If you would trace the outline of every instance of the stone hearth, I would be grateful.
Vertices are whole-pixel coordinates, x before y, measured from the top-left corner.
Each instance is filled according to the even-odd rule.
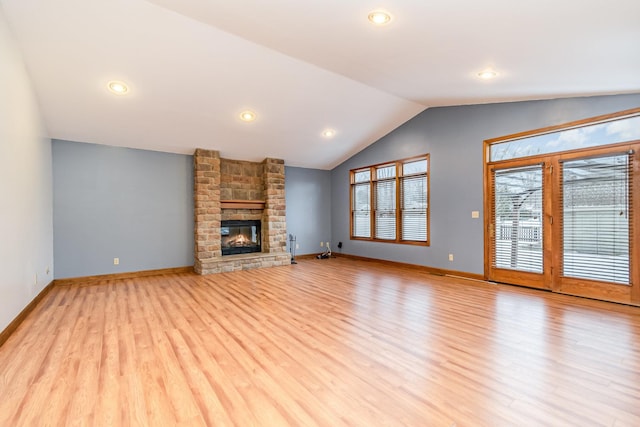
[[[217,151],[197,149],[194,155],[195,245],[195,272],[202,275],[248,269],[268,267],[290,264],[290,256],[286,250],[286,236],[284,173],[284,160],[266,158],[262,163],[222,159]],[[222,256],[221,239],[221,220],[262,220],[262,253]]]

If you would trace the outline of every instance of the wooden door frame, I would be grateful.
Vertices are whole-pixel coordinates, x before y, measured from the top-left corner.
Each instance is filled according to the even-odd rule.
[[[485,178],[486,184],[485,192],[486,196],[485,201],[485,222],[489,225],[485,227],[489,239],[485,239],[485,276],[489,279],[507,283],[515,283],[530,287],[542,289],[549,289],[545,266],[549,260],[545,259],[547,251],[546,248],[548,245],[547,239],[548,229],[545,217],[542,221],[543,230],[542,233],[543,238],[542,247],[542,261],[543,269],[541,273],[528,272],[520,270],[498,269],[498,274],[492,274],[496,269],[491,268],[491,259],[492,249],[495,239],[494,237],[496,232],[493,228],[494,207],[492,205],[492,198],[493,170],[525,168],[536,166],[540,166],[541,175],[543,214],[545,206],[546,200],[544,193],[544,186],[547,179],[546,175],[547,163],[544,158],[531,158],[519,159],[492,163],[488,165]]]
[[[634,231],[629,238],[629,261],[630,265],[629,276],[629,285],[605,282],[580,278],[561,277],[559,268],[555,268],[551,290],[555,292],[581,296],[608,301],[618,302],[628,304],[640,305],[640,270],[638,262],[634,262],[640,249],[640,210],[640,196],[631,197],[631,204],[628,209],[633,213],[629,220],[630,231]],[[558,153],[554,155],[553,165],[559,171],[560,162],[583,159],[591,157],[595,158],[608,155],[623,154],[633,150],[631,186],[637,193],[640,188],[640,140],[586,149]],[[556,248],[560,247],[562,228],[559,220],[551,227],[557,238],[553,243]],[[557,250],[552,259],[553,266],[560,266],[562,262],[562,252]],[[559,172],[553,175],[553,191],[559,188],[562,177]],[[552,207],[552,215],[559,219],[563,212],[562,206],[557,204]]]

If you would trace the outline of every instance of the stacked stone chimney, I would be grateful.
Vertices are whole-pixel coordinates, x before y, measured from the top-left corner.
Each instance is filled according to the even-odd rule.
[[[262,163],[222,159],[217,151],[197,149],[194,155],[195,247],[195,262],[194,269],[199,275],[290,264],[290,256],[286,251],[286,211],[284,181],[284,160],[266,158]],[[221,220],[262,220],[262,253],[222,256],[221,245]]]

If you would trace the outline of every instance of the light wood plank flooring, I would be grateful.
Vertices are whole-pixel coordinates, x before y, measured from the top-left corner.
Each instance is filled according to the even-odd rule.
[[[56,286],[0,349],[0,426],[78,425],[259,426],[399,426],[640,426],[640,308],[636,308],[525,289],[436,276],[406,268],[341,258],[300,261],[298,265],[207,276],[180,274],[124,280],[108,280],[93,286]]]

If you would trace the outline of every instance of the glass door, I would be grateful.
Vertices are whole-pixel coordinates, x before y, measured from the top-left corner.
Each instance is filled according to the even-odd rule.
[[[546,287],[544,280],[544,240],[545,232],[543,224],[544,213],[543,209],[544,191],[543,181],[544,163],[530,165],[493,167],[491,173],[490,275],[491,280],[513,283],[542,288]]]
[[[546,289],[557,292],[611,301],[640,305],[640,171],[640,108],[485,141],[485,276],[492,281]]]
[[[558,188],[558,196],[555,203],[559,220],[557,241],[558,255],[555,262],[558,266],[553,290],[602,299],[628,302],[633,297],[632,256],[634,249],[634,207],[634,173],[633,168],[635,153],[633,147],[614,150],[594,150],[587,156],[581,153],[560,155],[557,162],[559,173],[555,183]]]

